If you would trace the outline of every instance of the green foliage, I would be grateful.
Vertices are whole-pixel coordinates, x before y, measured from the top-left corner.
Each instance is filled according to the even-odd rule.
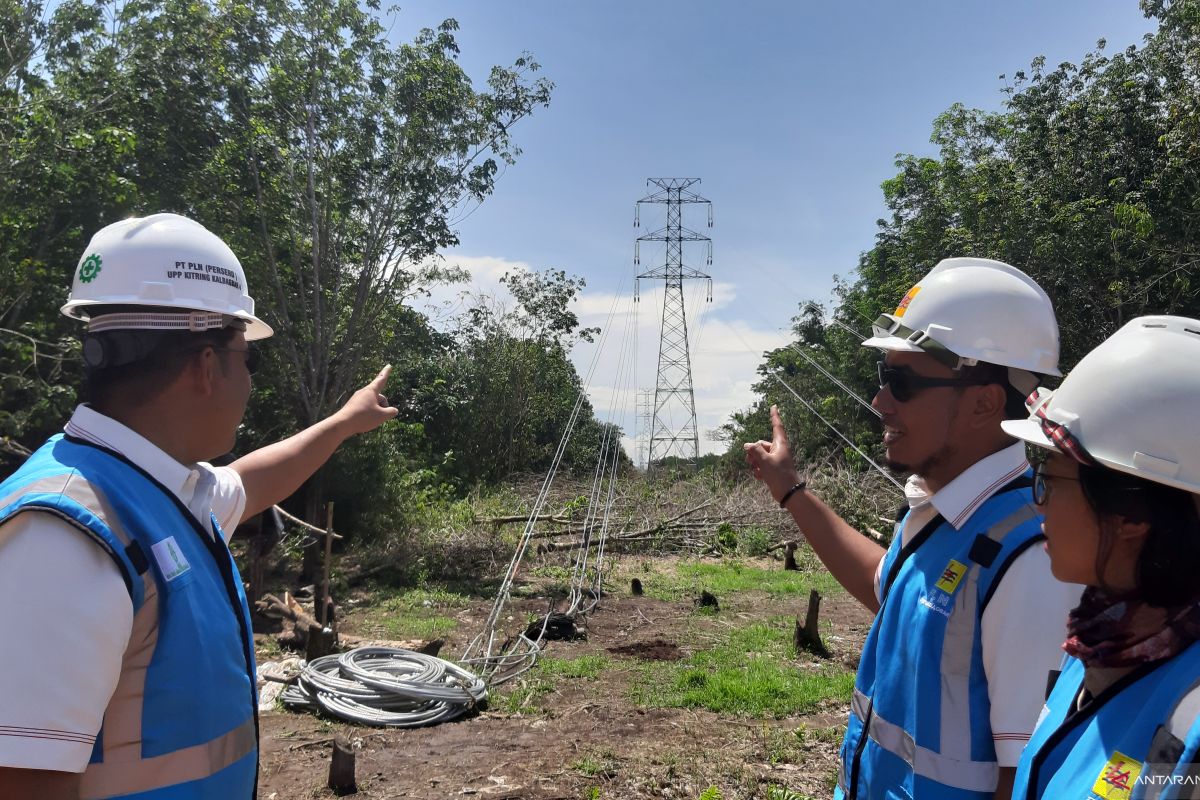
[[[723,800],[723,796],[719,789],[714,784],[708,787],[698,796],[698,800]]]
[[[612,752],[605,750],[585,755],[571,765],[572,769],[587,777],[596,778],[608,778],[614,776],[617,763],[616,757]],[[596,791],[598,796],[598,788]]]
[[[788,660],[791,643],[791,620],[782,618],[766,624],[755,624],[734,631],[728,641],[710,649],[698,651],[683,662],[651,664],[643,667],[632,690],[638,703],[651,707],[702,707],[718,713],[778,717],[808,713],[827,700],[847,701],[853,688],[854,674],[843,670],[803,671]]]
[[[809,796],[798,793],[788,788],[776,785],[769,785],[767,793],[767,800],[812,800]]]
[[[343,448],[291,509],[313,518],[327,496],[336,502],[338,530],[360,540],[377,541],[416,529],[448,513],[459,494],[517,471],[541,471],[548,465],[581,386],[567,355],[574,341],[592,339],[596,329],[581,329],[571,305],[584,283],[562,271],[515,273],[504,278],[516,308],[499,310],[482,298],[452,332],[439,332],[409,304],[435,283],[462,279],[464,272],[441,263],[436,253],[457,242],[453,221],[492,194],[498,169],[519,157],[513,126],[549,102],[552,86],[528,53],[474,81],[459,64],[455,20],[417,30],[408,42],[393,45],[391,11],[341,0],[236,0],[226,3],[167,0],[155,4],[73,0],[46,7],[41,0],[0,0],[0,175],[0,434],[2,458],[36,446],[60,426],[79,396],[78,325],[58,314],[85,239],[102,225],[129,214],[171,210],[189,214],[223,237],[240,257],[261,313],[274,327],[238,443],[240,453],[277,440],[328,415],[384,362],[395,366],[387,394],[402,412],[398,421]],[[621,432],[597,422],[586,406],[566,465],[591,463]],[[406,559],[410,579],[426,568]]]
[[[1049,69],[1042,57],[1004,81],[1005,105],[1000,112],[988,112],[955,104],[934,120],[932,140],[938,149],[936,157],[900,156],[896,174],[881,185],[890,216],[880,221],[874,245],[861,256],[853,279],[836,284],[837,305],[831,311],[803,302],[793,322],[794,344],[769,354],[756,387],[762,400],[725,427],[732,445],[722,462],[730,474],[741,470],[741,443],[769,435],[768,408],[779,404],[796,458],[806,464],[836,463],[860,473],[866,465],[778,383],[784,380],[875,460],[880,452],[878,423],[870,413],[820,375],[798,352],[812,358],[867,400],[876,392],[872,354],[846,328],[864,332],[878,313],[891,310],[907,289],[942,258],[967,255],[994,258],[1014,264],[1034,277],[1053,299],[1061,328],[1063,371],[1132,317],[1153,312],[1200,316],[1200,281],[1196,281],[1200,222],[1200,79],[1200,1],[1142,2],[1144,13],[1159,21],[1159,29],[1142,44],[1110,55],[1103,40],[1079,61]],[[867,517],[852,521],[860,528],[880,524]]]
[[[737,550],[739,554],[749,557],[760,557],[765,555],[774,542],[771,532],[761,527],[755,526],[748,526],[737,530]]]

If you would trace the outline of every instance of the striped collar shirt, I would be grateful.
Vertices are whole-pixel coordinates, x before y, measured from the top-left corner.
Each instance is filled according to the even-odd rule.
[[[957,530],[962,528],[977,509],[1005,485],[1023,474],[1029,468],[1023,443],[1016,442],[980,460],[961,473],[941,489],[931,495],[923,479],[915,475],[910,476],[904,488],[909,507],[914,516],[932,516],[931,510],[935,510]]]
[[[204,462],[186,465],[176,460],[150,441],[125,425],[83,404],[78,406],[63,430],[68,435],[104,447],[121,455],[151,475],[182,502],[212,536],[210,511],[216,515],[228,538],[240,520],[245,502],[244,491],[239,474],[227,467],[216,467]]]

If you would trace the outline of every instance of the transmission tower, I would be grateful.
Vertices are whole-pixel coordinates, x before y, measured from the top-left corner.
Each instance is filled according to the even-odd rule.
[[[639,389],[637,403],[638,431],[637,441],[638,445],[638,465],[644,468],[648,468],[648,447],[651,434],[651,428],[654,390]]]
[[[653,241],[665,243],[665,260],[662,266],[639,273],[635,298],[639,295],[641,279],[665,280],[665,290],[657,374],[647,468],[652,470],[655,463],[671,455],[696,463],[698,456],[698,443],[693,386],[682,282],[687,279],[703,279],[708,281],[708,302],[712,299],[712,277],[683,264],[683,242],[701,242],[705,244],[707,265],[712,264],[712,245],[709,237],[683,227],[683,205],[688,204],[706,204],[709,228],[713,223],[711,202],[688,189],[700,179],[649,179],[646,185],[657,187],[656,191],[639,200],[635,206],[635,227],[640,227],[640,211],[642,204],[666,204],[666,226],[638,237],[635,243],[634,264],[640,264],[640,243]]]

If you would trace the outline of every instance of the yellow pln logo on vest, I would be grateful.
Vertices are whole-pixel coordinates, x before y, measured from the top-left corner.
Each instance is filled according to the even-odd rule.
[[[1100,773],[1092,788],[1092,792],[1101,798],[1108,800],[1129,800],[1142,769],[1142,763],[1127,756],[1115,750],[1112,755]]]
[[[919,285],[911,287],[901,300],[894,313],[895,317],[903,317],[909,305],[913,299],[921,289]]]
[[[968,569],[966,565],[956,560],[951,560],[947,565],[937,582],[934,586],[947,594],[953,595]]]

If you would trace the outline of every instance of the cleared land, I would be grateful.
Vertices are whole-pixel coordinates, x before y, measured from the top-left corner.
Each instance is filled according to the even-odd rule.
[[[688,559],[625,555],[612,565],[601,604],[587,618],[585,640],[549,642],[546,655],[531,672],[495,691],[486,710],[473,717],[429,728],[406,731],[357,727],[308,715],[275,710],[262,717],[263,750],[260,797],[277,800],[334,796],[325,786],[332,739],[338,732],[350,736],[357,748],[358,796],[364,798],[677,798],[814,798],[829,796],[856,661],[871,615],[836,587],[814,558],[802,556],[800,571],[783,571],[781,561],[765,558]],[[446,639],[442,654],[453,658],[479,629],[491,606],[490,586],[474,590],[445,586],[405,591],[386,589],[359,592],[346,601],[343,632],[378,639]],[[529,563],[506,622],[515,631],[543,613],[568,577],[562,567]],[[794,618],[804,615],[810,587],[822,591],[821,630],[833,657],[821,659],[792,648]],[[694,602],[704,589],[718,597],[720,610],[699,609]],[[631,596],[630,581],[637,577],[645,596]],[[259,653],[260,661],[279,655],[269,644]]]

